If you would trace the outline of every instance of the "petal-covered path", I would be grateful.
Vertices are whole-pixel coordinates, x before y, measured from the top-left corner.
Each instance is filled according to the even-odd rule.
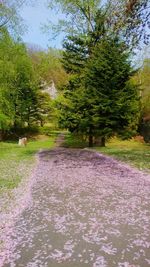
[[[106,156],[86,150],[74,149],[57,148],[50,151],[44,151],[39,153],[39,164],[35,173],[35,181],[32,187],[32,197],[29,205],[20,216],[9,238],[9,250],[4,267],[113,267],[150,267],[150,176]]]

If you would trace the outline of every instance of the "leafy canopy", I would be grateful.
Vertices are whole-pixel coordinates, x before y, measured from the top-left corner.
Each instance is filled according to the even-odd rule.
[[[150,14],[150,0],[109,0],[105,1],[95,0],[97,1],[91,0],[84,1],[82,0],[48,0],[49,8],[55,10],[60,11],[65,15],[54,25],[52,21],[48,26],[54,33],[56,35],[63,31],[68,35],[75,35],[73,34],[83,35],[87,36],[90,32],[91,33],[95,32],[96,20],[95,22],[96,17],[101,19],[103,17],[98,15],[99,10],[103,10],[105,15],[105,24],[104,26],[107,31],[107,34],[116,35],[120,37],[131,49],[136,47],[142,43],[148,43],[149,39],[149,30],[150,26],[149,22]]]

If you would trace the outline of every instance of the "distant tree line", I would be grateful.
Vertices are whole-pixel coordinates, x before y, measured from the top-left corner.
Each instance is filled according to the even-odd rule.
[[[30,127],[35,124],[42,124],[51,109],[50,104],[50,96],[41,92],[40,87],[40,80],[37,74],[34,70],[32,62],[29,56],[25,45],[20,42],[15,41],[9,34],[7,30],[4,28],[0,30],[0,96],[0,127],[1,139],[9,130],[13,130],[13,132],[17,132],[19,128]]]
[[[150,144],[150,53],[148,58],[148,54],[143,60],[142,65],[134,77],[135,80],[139,82],[140,86],[141,102],[141,110],[139,128],[139,132],[144,138],[145,142],[149,142]]]
[[[43,126],[47,121],[51,121],[53,117],[53,109],[54,111],[52,100],[49,94],[44,90],[54,82],[58,89],[62,81],[65,81],[67,75],[63,69],[60,61],[61,55],[61,51],[54,49],[50,49],[47,51],[43,51],[33,46],[28,47],[21,41],[19,28],[20,30],[22,27],[22,22],[19,16],[19,10],[22,5],[27,4],[27,0],[15,0],[11,1],[8,0],[0,2],[0,140],[11,134],[16,137],[21,133],[34,127]]]

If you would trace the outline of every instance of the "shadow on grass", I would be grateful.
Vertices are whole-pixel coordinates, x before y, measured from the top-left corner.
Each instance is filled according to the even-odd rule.
[[[78,135],[68,133],[68,134],[65,135],[65,139],[62,145],[63,147],[68,148],[83,148],[88,147],[88,142],[86,141]]]
[[[23,157],[23,158],[27,156],[27,157],[32,156],[34,156],[38,151],[38,149],[33,149],[31,150],[24,150],[21,156]]]

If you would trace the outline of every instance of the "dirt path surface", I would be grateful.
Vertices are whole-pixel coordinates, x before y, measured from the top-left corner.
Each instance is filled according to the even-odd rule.
[[[149,207],[150,199],[150,176],[129,167],[110,158],[97,153],[86,150],[59,148],[49,151],[44,151],[39,153],[39,163],[35,173],[35,181],[32,187],[32,197],[30,203],[20,216],[8,238],[9,248],[4,254],[5,262],[4,267],[136,267],[146,267],[150,266],[150,226],[149,222],[150,211]]]

